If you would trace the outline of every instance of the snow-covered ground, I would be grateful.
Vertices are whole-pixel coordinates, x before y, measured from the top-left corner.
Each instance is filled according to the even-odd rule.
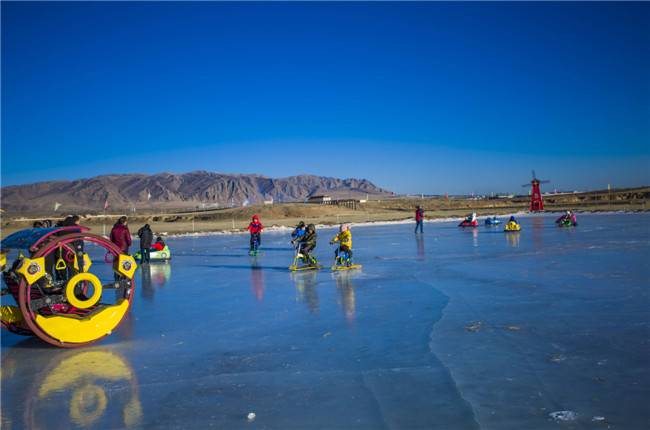
[[[455,222],[426,223],[424,235],[413,235],[413,224],[376,225],[353,229],[355,260],[364,267],[360,272],[333,273],[329,271],[290,273],[287,269],[293,254],[284,230],[263,235],[263,255],[248,257],[246,236],[232,235],[169,238],[174,258],[170,264],[152,264],[137,274],[138,291],[128,320],[111,336],[91,348],[59,351],[39,341],[2,332],[2,428],[208,428],[349,429],[416,428],[465,429],[649,428],[650,420],[650,218],[648,214],[580,215],[577,229],[558,229],[550,216],[523,217],[520,234],[504,234],[500,228],[458,229]],[[316,254],[327,268],[333,258],[332,229],[322,230]]]

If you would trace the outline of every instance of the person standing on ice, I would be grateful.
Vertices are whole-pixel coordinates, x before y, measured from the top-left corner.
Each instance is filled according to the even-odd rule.
[[[110,239],[120,250],[124,254],[129,255],[129,248],[132,243],[131,239],[131,235],[127,225],[127,217],[122,215],[118,220],[113,227],[110,233]]]
[[[139,229],[137,234],[140,239],[140,250],[142,258],[141,259],[142,263],[150,263],[150,250],[153,240],[153,233],[148,223],[141,228]]]
[[[256,251],[256,247],[258,248],[261,244],[261,233],[264,228],[259,219],[259,215],[253,215],[251,222],[247,228],[250,232],[250,252]]]
[[[419,226],[420,232],[421,233],[423,233],[423,228],[424,212],[422,208],[418,205],[417,207],[416,205],[415,218],[416,224],[415,229],[415,233],[417,233]]]

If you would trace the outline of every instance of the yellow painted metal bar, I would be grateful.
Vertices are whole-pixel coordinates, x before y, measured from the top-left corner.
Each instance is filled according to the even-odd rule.
[[[66,343],[78,343],[89,342],[111,333],[113,329],[117,326],[129,308],[129,303],[126,299],[122,299],[118,304],[106,307],[98,312],[88,317],[80,318],[72,316],[53,315],[49,316],[36,315],[35,322],[44,332],[53,338]]]

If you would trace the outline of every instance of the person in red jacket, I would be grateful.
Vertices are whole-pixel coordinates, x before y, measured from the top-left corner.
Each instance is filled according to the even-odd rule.
[[[421,233],[423,233],[423,228],[424,212],[422,208],[418,205],[417,207],[416,205],[415,220],[416,220],[415,233],[417,233],[419,227]]]
[[[162,251],[165,247],[166,245],[162,238],[163,237],[158,236],[155,243],[153,244],[151,248],[156,251]]]
[[[259,219],[259,215],[252,215],[252,221],[247,228],[250,232],[250,253],[256,252],[261,244],[261,233],[264,228]]]
[[[113,227],[110,234],[110,240],[116,245],[120,248],[121,252],[128,255],[129,251],[129,248],[132,244],[130,231],[127,226],[127,217],[122,215],[118,220]]]

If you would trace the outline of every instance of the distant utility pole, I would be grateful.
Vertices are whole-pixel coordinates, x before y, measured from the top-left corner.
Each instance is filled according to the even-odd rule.
[[[611,199],[612,201],[611,194],[611,185],[612,184],[608,183],[608,206],[611,206]]]

